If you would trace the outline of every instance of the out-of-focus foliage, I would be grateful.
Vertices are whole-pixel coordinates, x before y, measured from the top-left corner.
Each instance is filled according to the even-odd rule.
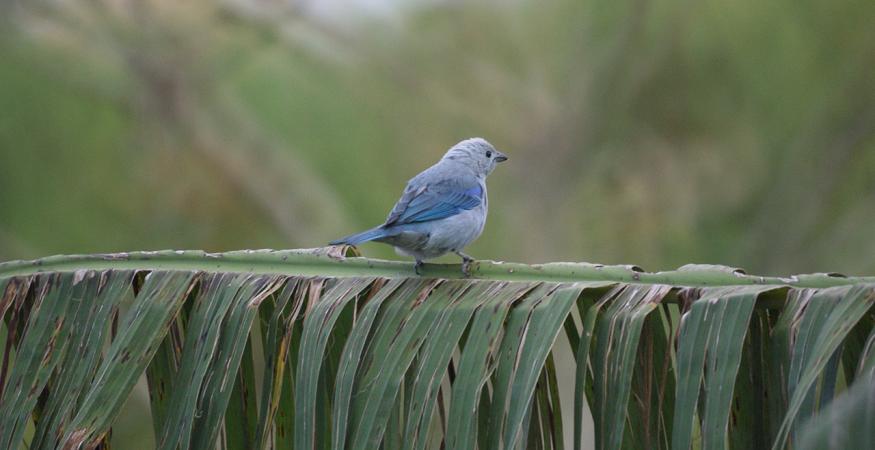
[[[512,157],[491,179],[492,207],[487,233],[470,251],[480,258],[527,260],[581,260],[638,263],[650,268],[674,267],[688,261],[719,262],[770,274],[830,269],[869,274],[875,266],[875,242],[866,237],[875,218],[875,5],[869,0],[816,1],[626,1],[488,2],[479,6],[439,1],[401,7],[399,14],[358,19],[353,12],[337,21],[315,14],[309,2],[106,1],[14,2],[3,6],[0,59],[0,259],[60,253],[177,247],[211,249],[312,246],[381,221],[408,178],[434,161],[456,140],[474,135],[486,136]],[[377,244],[364,252],[383,257],[391,251]]]

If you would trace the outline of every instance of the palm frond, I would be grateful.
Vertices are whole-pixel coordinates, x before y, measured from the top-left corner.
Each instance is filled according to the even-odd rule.
[[[840,427],[872,419],[847,412],[871,406],[842,392],[870,392],[875,356],[875,277],[851,278],[820,274],[783,278],[754,276],[716,266],[688,266],[674,272],[646,273],[635,267],[564,263],[538,265],[478,262],[472,279],[463,279],[457,265],[428,265],[425,278],[414,275],[411,264],[358,258],[347,247],[279,252],[163,252],[57,257],[0,264],[0,309],[4,350],[0,376],[0,443],[7,448],[90,448],[110,443],[115,419],[141,376],[147,379],[155,444],[160,448],[306,448],[359,449],[584,448],[590,438],[581,432],[587,409],[593,414],[596,449],[783,448],[816,448],[831,431],[811,419],[822,416]],[[573,388],[559,384],[560,361],[574,359]],[[567,339],[572,352],[560,351],[560,339]]]

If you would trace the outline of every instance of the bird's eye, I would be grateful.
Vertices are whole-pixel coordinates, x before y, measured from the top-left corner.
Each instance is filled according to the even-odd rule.
[[[486,154],[487,158],[491,158],[492,156],[492,152],[490,151],[486,151]]]

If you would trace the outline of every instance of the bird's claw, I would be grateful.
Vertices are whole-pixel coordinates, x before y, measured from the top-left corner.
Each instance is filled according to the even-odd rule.
[[[467,278],[472,276],[472,264],[476,261],[472,257],[460,251],[454,251],[458,256],[462,258],[462,271],[463,275]]]
[[[474,260],[470,258],[463,258],[462,267],[461,265],[463,275],[467,278],[470,278],[472,275],[472,265],[474,262]]]

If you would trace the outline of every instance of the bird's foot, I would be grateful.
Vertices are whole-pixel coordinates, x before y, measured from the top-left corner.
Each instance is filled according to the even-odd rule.
[[[472,266],[475,261],[472,257],[468,255],[461,252],[456,252],[456,254],[462,258],[462,272],[465,277],[472,277]]]
[[[462,265],[462,272],[464,276],[464,277],[468,278],[472,277],[472,265],[474,261],[473,259],[464,259]]]
[[[421,275],[421,271],[424,265],[424,263],[420,260],[416,260],[414,267],[414,270],[417,275]]]

